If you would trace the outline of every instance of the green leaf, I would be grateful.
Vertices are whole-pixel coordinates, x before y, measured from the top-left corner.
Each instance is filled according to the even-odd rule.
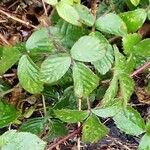
[[[64,2],[60,2],[56,5],[56,9],[60,17],[64,19],[66,21],[74,25],[81,26],[81,23],[79,22],[80,18],[78,14],[78,13],[75,8],[68,4]]]
[[[142,26],[146,19],[147,15],[145,10],[143,9],[135,9],[137,10],[125,12],[120,14],[120,15],[122,19],[126,24],[128,31],[129,32],[135,32]]]
[[[42,28],[38,30],[32,33],[32,34],[28,39],[26,43],[26,48],[28,52],[33,52],[40,53],[51,52],[55,50],[54,44],[53,43],[53,39],[52,41],[50,33],[51,29],[49,28]]]
[[[18,132],[15,130],[11,130],[6,132],[1,136],[0,137],[0,144],[1,150],[33,150],[34,147],[34,150],[44,150],[46,145],[46,142],[42,141],[40,138],[33,134],[26,132]]]
[[[122,54],[121,54],[116,46],[114,46],[115,60],[115,70],[116,74],[123,74],[121,73],[129,74],[133,71],[135,63],[134,62],[135,58],[131,55],[133,54],[130,55],[128,59],[126,59],[126,57]]]
[[[123,45],[124,51],[126,54],[130,54],[133,53],[133,47],[137,44],[142,40],[142,38],[140,34],[135,33],[133,34],[129,34],[123,37],[122,42],[123,40]]]
[[[18,74],[19,81],[23,88],[30,93],[35,94],[40,93],[43,89],[43,84],[40,82],[39,77],[39,69],[30,58],[29,56],[25,55],[23,55],[20,60],[18,66],[17,74]]]
[[[49,84],[53,83],[57,81],[66,73],[69,68],[71,64],[71,60],[70,56],[64,53],[60,53],[55,55],[50,55],[46,60],[45,59],[41,66],[41,81],[46,82],[44,83],[49,83]]]
[[[123,131],[127,134],[129,134],[137,136],[143,133],[145,128],[144,120],[143,119],[140,115],[136,110],[129,106],[127,107],[121,111],[115,116],[113,118],[118,128]]]
[[[97,19],[96,24],[96,28],[101,31],[104,32],[112,34],[119,36],[123,36],[127,34],[127,28],[125,24],[119,16],[115,14],[111,13],[104,15]]]
[[[130,99],[131,96],[134,91],[134,82],[132,78],[131,78],[129,74],[123,73],[119,75],[119,81],[120,85],[121,93],[120,93],[124,100],[125,104],[127,104],[127,103]]]
[[[109,106],[109,104],[114,102],[114,98],[116,97],[118,90],[118,77],[115,75],[114,75],[112,80],[111,81],[110,85],[105,94],[103,99],[102,100],[102,106],[104,107]]]
[[[92,109],[92,113],[93,113],[98,116],[103,118],[112,117],[116,115],[122,108],[122,99],[117,99],[117,98],[111,103],[109,103],[109,105],[103,107],[95,108],[97,109]]]
[[[44,0],[45,2],[51,5],[56,5],[58,2],[58,0]]]
[[[130,0],[133,5],[136,6],[140,3],[140,0]]]
[[[28,132],[32,132],[30,133],[38,135],[41,134],[43,132],[45,125],[45,118],[31,118],[33,119],[28,119],[25,123],[24,121],[20,127],[19,126],[19,131]]]
[[[61,109],[65,108],[70,109],[77,109],[77,99],[74,95],[73,87],[71,87],[73,86],[69,87],[66,89],[65,90],[63,95],[64,96],[60,98],[59,102],[58,102],[54,105],[53,109]]]
[[[0,128],[4,127],[8,125],[14,121],[19,117],[20,113],[19,110],[18,112],[14,106],[7,103],[3,101],[0,101]]]
[[[114,60],[113,51],[112,47],[104,36],[99,32],[94,32],[89,35],[96,37],[97,37],[97,38],[99,41],[101,45],[106,52],[104,56],[104,57],[97,61],[91,62],[94,66],[95,68],[96,69],[100,72],[98,73],[104,74],[109,71],[109,70],[111,67]]]
[[[51,122],[48,127],[49,129],[48,134],[46,139],[49,141],[52,141],[57,138],[63,136],[65,136],[68,132],[64,124],[58,120],[51,120]]]
[[[86,62],[90,62],[99,60],[103,57],[104,57],[105,52],[103,48],[103,46],[102,48],[99,41],[96,37],[88,36],[84,36],[80,38],[73,46],[71,50],[71,54],[74,59],[77,60]]]
[[[143,40],[133,47],[133,50],[136,55],[139,55],[145,57],[150,56],[150,38],[145,39]]]
[[[75,95],[78,97],[85,97],[89,96],[94,89],[99,85],[99,79],[88,67],[81,63],[74,63],[73,68],[73,73],[74,87]]]
[[[96,117],[93,113],[92,115],[88,117],[88,119],[84,122],[82,132],[82,138],[83,142],[88,143],[92,143],[96,142],[95,143],[99,141],[99,140],[103,138],[107,135],[109,130],[107,130],[109,129],[100,122],[98,117]]]
[[[15,47],[9,46],[11,47],[6,46],[6,47],[0,49],[1,56],[0,59],[0,75],[4,74],[7,70],[11,68],[19,59],[21,54],[20,53],[17,47],[13,46]]]
[[[63,109],[59,110],[54,110],[54,112],[56,116],[56,117],[65,122],[71,123],[75,123],[80,122],[86,119],[88,116],[89,115],[87,111],[82,111],[74,110],[66,109]]]
[[[79,15],[80,19],[82,23],[88,26],[93,26],[95,21],[95,19],[93,15],[89,9],[85,6],[80,4],[76,4],[78,5],[75,5],[75,8]]]
[[[88,29],[85,27],[81,27],[75,26],[63,20],[60,20],[57,24],[58,29],[58,33],[59,37],[61,35],[63,36],[59,38],[62,38],[60,39],[62,43],[63,46],[69,48],[67,49],[71,49],[71,48],[78,39],[83,36],[87,34],[88,34]]]
[[[150,141],[150,134],[146,133],[142,138],[139,144],[138,149],[139,150],[150,150],[150,143],[149,145]]]

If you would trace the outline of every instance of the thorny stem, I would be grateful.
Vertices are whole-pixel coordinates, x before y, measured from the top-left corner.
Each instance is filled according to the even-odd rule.
[[[91,0],[91,11],[96,21],[96,17],[97,7],[97,0]],[[93,25],[92,30],[93,33],[95,30],[95,25]]]
[[[91,109],[89,97],[87,97],[87,106],[89,111],[91,111]]]
[[[46,108],[45,99],[44,95],[42,95],[42,99],[43,105],[44,115],[46,116],[47,113]]]
[[[148,62],[138,69],[133,72],[130,76],[133,77],[142,72],[147,68],[150,67],[150,61]]]
[[[59,140],[57,143],[51,144],[47,150],[51,150],[56,147],[60,144],[66,141],[66,140],[71,138],[80,133],[81,129],[81,128],[82,127],[78,128],[74,131],[65,137]]]
[[[79,98],[78,103],[78,110],[81,111],[82,107],[82,98]],[[77,142],[77,146],[78,150],[80,150],[81,145],[80,142],[80,137],[78,137]],[[82,127],[81,126],[81,123],[79,121],[78,123],[78,128]]]

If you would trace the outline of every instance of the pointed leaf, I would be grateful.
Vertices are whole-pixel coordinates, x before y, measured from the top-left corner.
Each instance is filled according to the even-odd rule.
[[[140,0],[130,0],[133,5],[136,6],[140,3]]]
[[[18,74],[19,81],[23,88],[30,93],[35,94],[40,93],[43,89],[43,84],[40,82],[39,77],[39,69],[30,58],[29,56],[25,55],[23,55],[20,60],[18,66],[17,74]]]
[[[89,96],[92,91],[99,85],[99,79],[88,67],[81,63],[74,63],[73,68],[73,73],[74,87],[75,95],[78,97],[85,97]]]
[[[133,47],[133,50],[136,55],[144,56],[145,57],[150,56],[150,38],[145,39],[143,40]]]
[[[148,133],[146,133],[142,138],[139,144],[138,149],[139,150],[150,150],[150,143],[149,145],[150,141],[150,134]]]
[[[90,36],[84,36],[80,38],[73,46],[71,50],[71,54],[73,58],[80,61],[89,62],[95,61],[99,60],[104,56],[105,52],[103,48],[104,47],[101,47],[99,40],[97,38]]]
[[[117,99],[117,98],[111,103],[109,103],[109,105],[104,107],[100,107],[95,109],[92,109],[92,113],[93,113],[98,116],[101,117],[105,118],[110,117],[112,117],[116,115],[122,108],[122,99]]]
[[[123,98],[126,105],[127,103],[130,99],[131,96],[134,91],[134,82],[132,78],[127,74],[125,73],[123,73],[119,75],[119,81],[120,85],[121,95]]]
[[[18,132],[15,130],[11,130],[6,132],[1,136],[0,137],[0,144],[1,150],[33,150],[34,147],[34,150],[44,150],[46,145],[46,142],[42,141],[40,138],[33,134],[26,132]]]
[[[44,131],[45,125],[45,121],[46,123],[45,118],[31,118],[33,119],[29,119],[25,122],[23,122],[23,124],[19,127],[19,131],[28,132],[38,135],[42,133]]]
[[[80,18],[75,8],[68,4],[64,2],[60,2],[56,5],[56,9],[60,17],[61,17],[66,21],[74,25],[80,26],[82,24],[79,22]]]
[[[89,9],[85,6],[80,4],[76,4],[78,5],[75,5],[75,8],[79,15],[82,23],[88,26],[93,26],[95,21],[95,19],[93,15]]]
[[[133,51],[133,47],[137,44],[142,40],[142,38],[139,34],[135,33],[133,34],[129,34],[123,37],[122,42],[123,40],[123,44],[124,52],[127,54],[131,54]]]
[[[129,107],[127,107],[121,111],[115,116],[113,118],[118,128],[125,132],[127,134],[129,134],[137,136],[143,133],[145,128],[144,120],[143,119],[137,111],[131,107],[127,106]]]
[[[98,117],[96,117],[93,113],[92,115],[88,117],[88,119],[84,122],[82,132],[82,138],[83,142],[87,143],[91,142],[90,143],[98,142],[101,139],[105,137],[108,133],[108,128],[105,126],[100,122]]]
[[[104,15],[97,19],[96,24],[96,28],[101,31],[104,32],[120,36],[123,36],[127,34],[127,28],[125,24],[121,18],[118,15],[111,13]]]
[[[19,111],[18,112],[14,106],[7,103],[3,101],[0,101],[0,128],[4,127],[8,125],[14,121],[18,118],[20,114]]]
[[[143,9],[135,9],[137,10],[125,12],[121,14],[120,15],[124,22],[125,22],[128,29],[128,32],[135,32],[142,26],[146,19],[147,15],[145,10]]]
[[[94,66],[95,68],[96,69],[100,72],[98,73],[104,74],[109,71],[109,70],[111,67],[114,60],[113,51],[112,47],[104,36],[99,32],[94,32],[89,35],[96,37],[99,41],[101,45],[106,52],[104,56],[104,57],[97,61],[91,62]]]
[[[116,97],[118,90],[118,77],[115,75],[114,75],[112,80],[111,81],[110,85],[105,94],[103,99],[102,100],[102,105],[103,107],[108,106],[109,106],[109,104],[114,102],[114,98]]]
[[[65,122],[71,123],[75,123],[80,122],[87,118],[89,114],[88,113],[87,111],[83,111],[73,110],[66,109],[63,109],[59,110],[54,110],[54,112],[56,116],[56,117]]]
[[[38,30],[32,33],[32,34],[28,39],[26,43],[26,48],[28,52],[34,52],[38,53],[45,52],[51,52],[55,50],[55,49],[52,39],[50,38],[50,34],[49,32],[51,31],[50,28],[42,28]]]
[[[0,59],[0,75],[4,74],[7,70],[11,68],[19,59],[21,54],[20,53],[17,47],[13,46],[15,47],[9,46],[11,47],[6,46],[6,47],[0,49],[0,54],[1,52]]]
[[[58,54],[49,56],[46,60],[45,59],[41,66],[41,81],[45,82],[46,83],[53,83],[57,81],[66,73],[69,68],[71,64],[71,60],[70,56],[64,53],[62,53]]]

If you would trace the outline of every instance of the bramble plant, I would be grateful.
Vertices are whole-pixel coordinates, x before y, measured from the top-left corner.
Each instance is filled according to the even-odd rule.
[[[18,132],[15,130],[10,130],[0,136],[0,146],[2,150],[6,149],[33,150],[44,150],[46,143],[51,141],[58,137],[64,136],[68,134],[66,124],[78,124],[78,130],[75,134],[81,133],[81,140],[85,143],[92,143],[97,142],[109,134],[109,129],[103,122],[101,118],[112,118],[119,129],[127,134],[136,136],[143,135],[138,148],[140,150],[150,150],[150,121],[145,121],[141,116],[139,112],[130,105],[130,98],[134,91],[135,82],[133,78],[138,72],[138,68],[150,60],[150,39],[144,37],[138,32],[145,22],[149,22],[150,16],[150,1],[143,0],[117,1],[113,0],[111,5],[106,8],[107,4],[102,1],[96,9],[94,0],[93,0],[91,9],[81,4],[80,0],[45,0],[45,2],[53,7],[52,13],[49,17],[51,24],[44,27],[40,27],[30,36],[26,42],[13,46],[0,47],[0,75],[3,76],[12,66],[17,65],[18,84],[12,88],[5,86],[1,78],[0,91],[1,100],[0,103],[0,128],[12,125],[19,125]],[[6,101],[7,94],[19,88],[28,94],[16,103],[11,104]],[[32,113],[40,111],[44,114],[42,117],[31,117]],[[92,105],[95,99],[102,99],[96,106]],[[24,105],[26,101],[32,106],[24,110]],[[129,11],[124,12],[123,10],[123,5],[128,5]],[[43,107],[39,109],[39,101],[43,101]]]

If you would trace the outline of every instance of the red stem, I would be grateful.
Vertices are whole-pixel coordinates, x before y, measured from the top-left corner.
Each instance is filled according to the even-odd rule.
[[[73,137],[77,134],[80,133],[81,129],[81,127],[80,127],[65,137],[61,139],[56,143],[52,143],[47,150],[51,150],[56,147],[58,147],[56,146],[64,142],[68,139]]]
[[[134,71],[131,75],[131,77],[133,77],[142,72],[147,68],[150,66],[150,61],[148,62],[138,69]]]

